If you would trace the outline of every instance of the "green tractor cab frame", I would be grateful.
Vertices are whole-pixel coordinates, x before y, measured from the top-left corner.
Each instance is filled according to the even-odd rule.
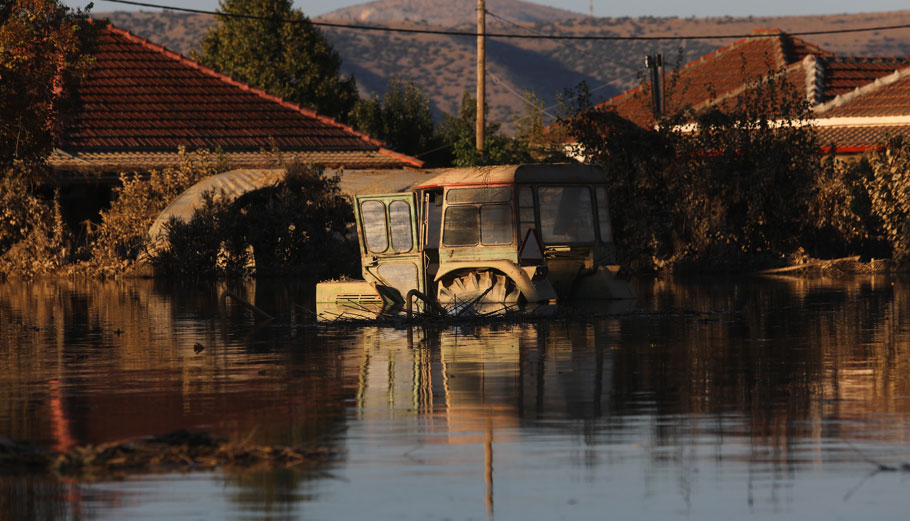
[[[402,193],[355,196],[355,213],[363,277],[362,281],[321,282],[317,286],[317,304],[352,305],[362,308],[385,307],[403,304],[409,293],[419,293],[445,306],[480,303],[489,304],[553,303],[563,299],[634,299],[636,295],[627,281],[618,279],[604,172],[593,166],[569,164],[530,164],[448,170]]]

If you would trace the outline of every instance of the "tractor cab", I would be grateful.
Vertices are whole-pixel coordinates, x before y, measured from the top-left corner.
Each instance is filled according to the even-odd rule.
[[[317,288],[317,301],[326,302],[355,298],[360,301],[405,299],[412,290],[444,306],[473,303],[494,303],[508,306],[572,298],[625,299],[635,298],[628,282],[616,279],[615,251],[609,217],[605,174],[596,167],[571,164],[531,164],[447,170],[403,193],[356,196],[355,212],[364,281],[321,283]]]

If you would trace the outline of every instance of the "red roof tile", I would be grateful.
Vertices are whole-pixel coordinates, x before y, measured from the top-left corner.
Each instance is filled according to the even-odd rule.
[[[227,152],[256,151],[276,145],[282,150],[325,154],[332,152],[363,152],[367,163],[375,166],[377,156],[387,158],[386,166],[422,166],[422,161],[381,148],[382,143],[334,120],[231,79],[182,56],[115,27],[109,26],[102,30],[93,68],[74,92],[80,106],[69,118],[58,145],[65,153],[110,152],[148,153],[158,151],[174,152],[180,145],[189,148],[220,148]]]
[[[824,102],[832,99],[839,95],[845,94],[885,76],[893,73],[897,70],[910,66],[910,57],[882,57],[874,58],[852,57],[829,58],[821,59],[824,82],[824,90],[820,101]]]
[[[910,139],[910,124],[906,125],[879,125],[857,126],[821,127],[817,130],[820,143],[826,147],[834,145],[839,153],[854,153],[876,148],[882,146],[886,141],[886,137],[902,136]]]
[[[675,111],[690,107],[696,107],[723,96],[798,62],[810,54],[820,56],[835,56],[831,53],[776,30],[757,30],[754,37],[742,39],[690,63],[666,76],[666,101],[667,111]],[[618,114],[643,126],[651,126],[654,122],[650,106],[650,82],[605,102],[602,106],[612,106]]]
[[[910,65],[886,75],[882,75],[874,80],[842,94],[826,103],[816,108],[817,116],[823,118],[841,118],[906,116],[910,115]]]

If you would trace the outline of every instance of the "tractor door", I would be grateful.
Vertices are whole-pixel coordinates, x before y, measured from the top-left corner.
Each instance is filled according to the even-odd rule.
[[[425,271],[421,245],[419,241],[417,194],[412,192],[376,195],[363,195],[355,197],[355,214],[358,232],[364,280],[371,281],[397,289],[404,298],[411,288],[426,293]]]

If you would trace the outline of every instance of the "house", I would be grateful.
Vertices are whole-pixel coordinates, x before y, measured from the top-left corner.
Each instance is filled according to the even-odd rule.
[[[381,142],[314,111],[276,97],[219,73],[179,54],[104,22],[94,52],[95,62],[88,74],[71,92],[74,107],[63,116],[62,132],[47,163],[52,169],[51,181],[59,190],[65,218],[71,225],[98,217],[98,210],[106,206],[122,172],[141,172],[180,164],[179,148],[219,150],[232,169],[274,167],[272,149],[277,148],[286,160],[295,159],[341,169],[398,169],[423,167],[421,160],[385,148]]]
[[[234,80],[181,55],[113,26],[101,28],[93,69],[72,93],[77,103],[74,111],[66,116],[63,132],[48,163],[65,180],[67,172],[90,171],[96,174],[165,167],[178,164],[178,148],[221,150],[231,166],[237,168],[253,168],[269,165],[269,154],[262,151],[277,147],[286,156],[335,168],[393,168],[422,167],[423,161],[384,148],[382,143],[330,118]]]
[[[750,37],[741,39],[682,67],[666,76],[664,104],[668,112],[689,108],[697,111],[730,102],[760,81],[775,75],[782,75],[796,90],[795,95],[802,96],[807,100],[814,114],[820,140],[826,147],[833,146],[838,154],[853,154],[881,146],[888,135],[904,135],[910,137],[910,57],[843,57],[779,30],[756,30]],[[651,106],[651,83],[644,83],[597,106],[615,110],[618,114],[643,127],[653,126],[656,122]]]

